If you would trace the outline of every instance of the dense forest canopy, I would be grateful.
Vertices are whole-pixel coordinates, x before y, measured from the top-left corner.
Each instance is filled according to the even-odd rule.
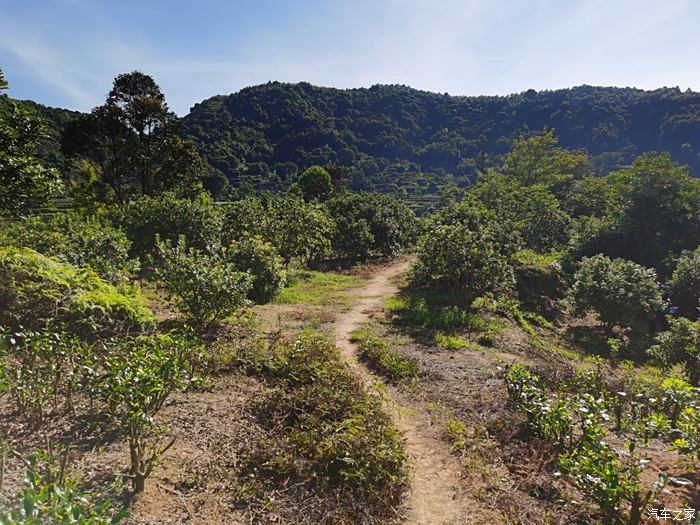
[[[605,174],[631,162],[638,153],[669,150],[674,160],[689,164],[694,175],[700,174],[700,93],[664,88],[653,91],[585,86],[553,91],[531,91],[509,96],[458,97],[426,92],[399,85],[379,85],[366,89],[340,89],[317,87],[307,83],[289,84],[274,82],[244,89],[229,96],[216,96],[194,106],[183,120],[185,133],[197,143],[202,155],[239,187],[274,189],[287,187],[302,170],[311,165],[332,163],[348,167],[351,187],[355,189],[385,191],[407,196],[434,193],[451,174],[458,184],[469,184],[477,171],[498,163],[521,133],[554,128],[563,147],[588,151],[597,174]]]
[[[700,93],[670,88],[647,91],[637,89],[582,86],[563,90],[537,92],[533,90],[509,96],[459,97],[426,92],[399,85],[381,85],[358,89],[322,88],[307,83],[287,84],[272,82],[243,89],[228,96],[216,96],[195,105],[182,120],[182,135],[194,141],[205,161],[225,175],[240,196],[261,190],[286,190],[308,166],[334,164],[345,169],[351,189],[387,192],[418,200],[436,195],[442,187],[455,183],[464,187],[474,181],[477,173],[498,165],[515,140],[524,133],[550,128],[555,130],[562,147],[587,151],[595,173],[601,176],[630,163],[640,153],[668,150],[674,160],[689,165],[693,176],[700,175]],[[59,132],[79,114],[25,101],[25,105],[45,119],[50,130],[49,140],[40,147],[39,154],[55,167],[62,161]],[[10,99],[1,97],[0,112],[7,109]]]

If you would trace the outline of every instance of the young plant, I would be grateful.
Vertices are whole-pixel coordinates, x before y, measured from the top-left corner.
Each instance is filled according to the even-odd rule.
[[[167,450],[173,445],[175,440],[164,441],[158,433],[154,423],[154,418],[172,392],[186,385],[189,365],[193,348],[176,340],[173,335],[142,337],[124,343],[107,354],[104,362],[105,376],[101,378],[102,389],[101,396],[110,415],[128,439],[131,463],[129,474],[136,492],[144,491],[146,480]]]
[[[663,380],[661,387],[661,397],[660,402],[665,413],[670,419],[670,423],[671,427],[675,427],[678,421],[680,415],[684,408],[690,406],[699,401],[699,391],[684,380],[680,378],[668,378]]]
[[[67,409],[73,410],[73,393],[76,388],[78,363],[87,346],[75,337],[64,333],[48,331],[47,332],[26,331],[0,333],[0,358],[5,376],[4,384],[21,414],[33,425],[40,425],[52,407],[54,410]]]
[[[636,450],[636,442],[627,443],[627,453],[624,460],[607,444],[601,440],[587,439],[578,447],[568,454],[560,456],[560,464],[569,474],[577,487],[589,499],[598,505],[603,515],[603,523],[611,525],[638,525],[641,521],[642,512],[666,484],[663,476],[648,489],[644,490],[640,478],[642,472],[650,461],[640,457]],[[623,503],[629,504],[629,513],[623,509]]]
[[[508,368],[506,375],[506,382],[510,400],[526,413],[528,420],[528,425],[535,435],[546,441],[564,448],[571,448],[573,441],[573,430],[574,422],[572,417],[570,404],[567,400],[560,398],[549,398],[541,385],[538,377],[521,365],[516,364]]]
[[[39,453],[24,461],[27,468],[23,487],[19,493],[15,509],[0,513],[0,525],[32,525],[61,524],[88,525],[114,525],[122,521],[127,515],[126,511],[115,512],[111,501],[97,499],[93,494],[79,490],[75,479],[66,472],[65,455],[60,464],[54,465],[50,454]]]
[[[696,464],[700,462],[700,409],[696,407],[687,407],[682,410],[678,420],[677,429],[680,436],[672,443],[672,448],[680,453],[688,456]]]

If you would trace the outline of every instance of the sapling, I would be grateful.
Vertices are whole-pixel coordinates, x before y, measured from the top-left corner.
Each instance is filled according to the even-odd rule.
[[[107,376],[103,378],[101,396],[111,416],[128,439],[131,463],[129,471],[136,493],[144,490],[146,480],[167,450],[173,445],[175,439],[163,440],[160,436],[152,437],[156,430],[154,417],[162,407],[170,394],[187,383],[191,354],[199,348],[182,343],[176,336],[162,335],[163,336],[140,337],[116,347],[106,354],[104,364]]]
[[[696,407],[687,407],[682,410],[678,420],[677,429],[679,436],[672,444],[672,448],[680,453],[687,455],[696,465],[700,462],[700,409]]]

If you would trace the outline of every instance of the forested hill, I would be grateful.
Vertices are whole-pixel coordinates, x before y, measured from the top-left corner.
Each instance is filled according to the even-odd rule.
[[[229,96],[216,96],[198,103],[183,120],[187,135],[195,140],[206,159],[239,187],[277,189],[289,184],[300,170],[312,164],[335,163],[349,168],[351,185],[357,189],[369,189],[414,195],[435,190],[449,173],[465,184],[475,171],[475,164],[493,165],[522,131],[554,128],[564,147],[588,150],[596,171],[602,174],[627,163],[640,152],[669,151],[675,160],[689,164],[695,176],[700,176],[700,93],[668,88],[649,91],[628,88],[582,87],[552,91],[531,91],[509,96],[458,97],[421,91],[404,86],[387,85],[358,89],[321,88],[306,83],[288,84],[274,82],[247,88]]]
[[[50,165],[57,168],[61,164],[63,157],[61,153],[61,136],[67,123],[79,116],[80,112],[70,110],[61,108],[46,106],[30,100],[14,100],[5,95],[0,95],[0,116],[7,113],[10,110],[12,102],[19,103],[40,117],[44,122],[46,126],[46,132],[44,140],[39,145],[38,155]]]
[[[584,86],[561,90],[537,92],[532,90],[511,96],[458,97],[421,91],[404,86],[389,85],[358,89],[321,88],[307,83],[287,84],[275,82],[250,87],[228,96],[216,96],[195,105],[183,119],[184,134],[194,140],[208,163],[222,171],[241,192],[285,189],[309,165],[334,163],[346,167],[349,183],[353,189],[384,191],[415,198],[435,193],[452,177],[458,184],[468,184],[478,167],[496,166],[515,138],[523,132],[554,128],[562,146],[587,150],[597,173],[604,174],[631,161],[638,154],[650,151],[669,151],[675,160],[690,165],[693,175],[700,178],[700,93],[667,88],[652,91]],[[49,138],[41,144],[40,155],[54,165],[60,164],[60,136],[65,124],[80,113],[21,101],[48,122]],[[0,95],[0,112],[8,110],[10,99]]]

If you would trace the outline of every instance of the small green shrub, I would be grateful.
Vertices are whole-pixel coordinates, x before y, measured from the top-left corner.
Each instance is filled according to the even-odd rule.
[[[194,248],[187,248],[182,236],[174,247],[168,243],[159,243],[159,261],[156,271],[156,276],[162,287],[176,306],[196,329],[205,330],[230,316],[240,308],[248,304],[247,296],[252,286],[253,279],[250,274],[238,271],[236,265],[217,256],[209,256]]]
[[[148,308],[137,287],[124,284],[114,286],[104,281],[90,269],[79,269],[71,265],[40,254],[28,248],[0,247],[0,324],[14,329],[21,326],[28,329],[44,327],[48,325],[64,325],[68,331],[85,336],[95,337],[100,335],[149,330],[154,324],[154,316]]]
[[[443,225],[435,228],[424,235],[418,244],[416,261],[411,268],[411,280],[415,286],[429,285],[441,287],[448,290],[459,290],[463,296],[463,302],[470,303],[474,298],[489,292],[502,292],[511,289],[514,283],[513,270],[503,248],[484,230],[472,230],[463,225]]]
[[[78,267],[92,269],[103,278],[111,282],[117,282],[130,273],[138,269],[138,264],[128,257],[131,243],[123,232],[97,216],[84,216],[75,212],[67,212],[38,217],[32,217],[9,223],[0,229],[0,246],[12,246],[30,248],[44,255],[51,256]]]
[[[641,474],[649,462],[637,454],[634,442],[628,444],[628,455],[623,459],[605,442],[593,440],[585,440],[583,445],[560,459],[561,466],[566,469],[577,487],[589,499],[598,505],[603,515],[604,524],[619,525],[623,524],[634,525],[641,523],[642,513],[666,484],[663,476],[647,490],[642,487]],[[623,507],[623,503],[627,503],[630,507],[629,513]]]
[[[700,408],[691,406],[683,408],[678,418],[677,429],[679,436],[673,443],[673,449],[688,456],[691,460],[697,464],[700,460]]]
[[[144,490],[146,480],[163,455],[174,444],[174,439],[167,441],[157,434],[153,437],[154,425],[153,418],[163,406],[168,397],[176,390],[184,387],[192,376],[193,364],[201,358],[201,347],[193,341],[173,335],[160,335],[138,338],[110,345],[100,364],[103,374],[95,388],[107,412],[128,440],[131,460],[129,475],[137,492]]]
[[[510,400],[527,415],[529,428],[540,438],[564,448],[570,448],[573,443],[573,437],[574,423],[569,402],[564,399],[549,399],[540,383],[539,378],[520,364],[515,364],[508,368],[505,375],[506,384]]]
[[[341,361],[339,351],[325,335],[306,331],[291,343],[276,350],[274,359],[268,363],[267,373],[274,389],[257,403],[256,408],[261,423],[267,427],[283,430],[282,450],[277,452],[264,464],[286,479],[313,480],[314,486],[339,487],[344,496],[376,506],[392,516],[394,507],[400,501],[407,481],[406,456],[401,435],[382,408],[382,400],[377,396],[368,394],[360,381],[348,366]],[[255,466],[259,469],[260,459],[255,457]]]
[[[538,377],[522,365],[516,364],[506,369],[505,380],[511,402],[527,414],[529,427],[537,435],[547,441],[560,446],[563,450],[559,456],[559,464],[568,474],[585,497],[598,505],[603,515],[603,523],[613,525],[629,524],[637,525],[641,522],[642,512],[665,485],[666,479],[661,473],[659,481],[646,488],[641,478],[641,474],[650,461],[640,456],[634,440],[627,443],[628,453],[618,453],[605,442],[606,431],[604,426],[608,419],[605,400],[587,393],[576,395],[570,403],[560,395],[553,398],[548,397]],[[645,418],[644,427],[645,440],[667,428],[668,419],[664,416],[653,415]]]
[[[271,301],[280,291],[283,287],[285,282],[285,273],[283,269],[281,260],[275,248],[258,237],[246,237],[231,244],[226,251],[224,257],[226,261],[232,263],[240,272],[248,272],[253,277],[252,285],[247,297],[257,304],[261,304]]]
[[[367,362],[369,366],[380,374],[395,382],[409,382],[414,380],[420,375],[420,369],[418,363],[414,360],[404,356],[389,346],[384,340],[379,337],[371,335],[363,331],[357,331],[352,334],[351,341],[358,345],[359,354],[362,359]]]
[[[150,259],[157,251],[158,240],[176,243],[180,236],[184,236],[188,246],[209,254],[214,253],[220,248],[221,222],[221,214],[209,197],[203,194],[194,199],[183,199],[172,193],[166,193],[157,197],[144,196],[129,203],[121,212],[119,221],[128,238],[132,243],[130,255],[139,259],[144,267],[150,263]]]
[[[700,322],[694,322],[684,318],[669,318],[670,329],[657,335],[655,343],[648,351],[651,357],[664,367],[668,368],[677,363],[682,363],[691,385],[700,387]]]
[[[700,248],[693,251],[687,251],[683,252],[679,259],[671,278],[668,283],[668,290],[670,298],[674,305],[679,307],[681,314],[692,318],[696,318],[698,313],[698,307],[700,299]]]
[[[671,377],[664,379],[660,387],[661,399],[660,398],[661,409],[668,415],[671,427],[675,427],[684,408],[690,406],[699,400],[699,391],[683,379]]]
[[[61,524],[84,525],[115,525],[123,520],[127,515],[126,511],[116,512],[111,501],[98,499],[93,494],[79,490],[75,479],[62,474],[57,477],[47,477],[41,473],[41,461],[37,454],[27,460],[28,466],[23,487],[17,496],[16,509],[0,513],[0,525],[57,525]]]
[[[91,350],[86,344],[74,336],[58,332],[36,332],[24,330],[19,332],[7,333],[0,332],[0,365],[5,375],[4,384],[20,414],[35,426],[40,425],[51,408],[55,410],[74,410],[73,401],[74,392],[80,387],[81,367],[88,365]]]
[[[637,326],[660,312],[663,305],[660,287],[654,270],[623,259],[611,259],[601,254],[590,257],[584,257],[574,276],[574,282],[566,295],[576,315],[583,315],[588,312],[595,312],[604,326],[610,330],[615,326],[630,328]]]
[[[355,260],[364,260],[372,256],[391,256],[405,249],[415,241],[417,227],[415,214],[408,206],[391,195],[375,193],[358,193],[348,191],[338,194],[325,203],[336,226],[332,241],[333,251],[338,257]]]

